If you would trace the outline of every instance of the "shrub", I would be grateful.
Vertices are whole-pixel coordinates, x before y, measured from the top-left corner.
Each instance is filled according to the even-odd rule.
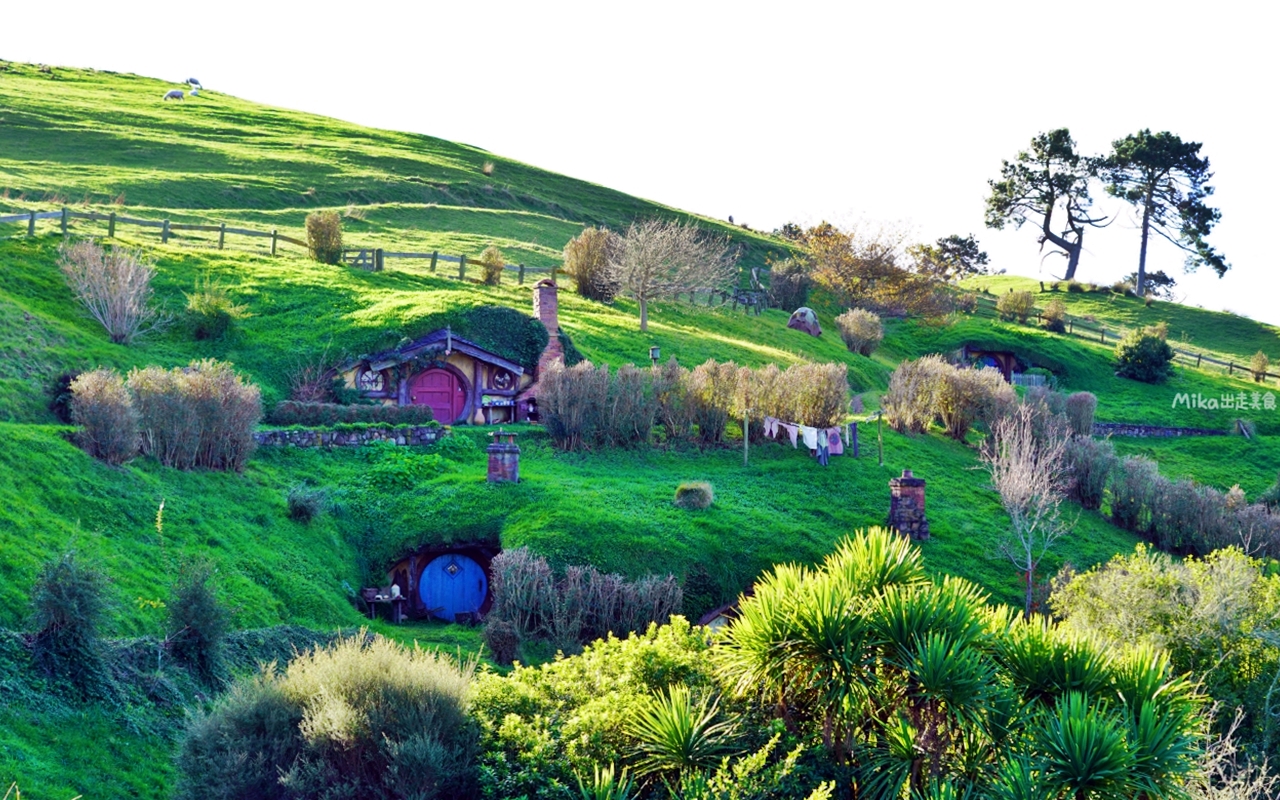
[[[443,436],[436,441],[432,451],[443,458],[460,463],[473,462],[479,459],[483,452],[472,438],[462,435]]]
[[[1124,458],[1113,471],[1110,484],[1112,522],[1125,530],[1144,535],[1150,530],[1153,496],[1161,480],[1154,462],[1138,457],[1129,456]]]
[[[852,308],[836,317],[835,321],[844,342],[848,350],[869,357],[879,345],[884,335],[883,326],[879,316],[863,309]]]
[[[1047,304],[1042,313],[1043,323],[1044,327],[1052,332],[1062,333],[1066,331],[1066,307],[1063,301],[1055,298]]]
[[[139,336],[164,326],[169,319],[150,305],[152,294],[151,281],[155,274],[154,268],[144,261],[140,251],[116,247],[106,250],[92,241],[85,240],[63,245],[60,249],[59,266],[74,296],[106,330],[112,342],[127,345]]]
[[[970,292],[963,292],[955,297],[956,310],[963,313],[972,314],[976,311],[978,304],[978,297],[976,293]]]
[[[326,264],[337,265],[341,260],[343,248],[341,216],[335,211],[319,211],[308,214],[305,223],[309,254],[315,260]]]
[[[211,562],[202,560],[185,566],[178,571],[167,606],[169,614],[167,647],[169,651],[178,662],[184,664],[198,677],[211,685],[223,675],[224,645],[229,626],[229,614],[217,598],[213,581],[216,570]]]
[[[76,435],[78,444],[90,455],[111,464],[119,465],[136,455],[139,448],[139,430],[140,416],[132,397],[119,375],[112,370],[100,369],[80,374],[71,381],[71,421],[81,427]]]
[[[127,381],[141,415],[143,453],[155,456],[164,465],[182,469],[203,468],[241,472],[255,446],[252,434],[262,416],[260,390],[235,373],[230,364],[207,359],[192,362],[186,367],[166,371],[156,367],[130,371]]]
[[[1275,483],[1258,496],[1258,502],[1273,510],[1280,510],[1280,475],[1278,475]]]
[[[1090,437],[1074,437],[1066,443],[1064,456],[1069,480],[1068,495],[1085,509],[1097,509],[1101,507],[1106,487],[1119,462],[1111,442]]]
[[[224,286],[212,280],[197,281],[194,293],[186,294],[187,322],[194,338],[198,340],[223,338],[231,329],[235,320],[241,319],[247,316],[247,306],[235,304]]]
[[[563,253],[563,270],[575,279],[576,291],[585,298],[603,302],[612,302],[619,291],[618,283],[612,274],[609,266],[619,244],[619,237],[606,228],[589,227],[566,244]]]
[[[1017,398],[1012,386],[1005,382],[999,370],[989,367],[980,369],[958,368],[948,365],[937,373],[936,412],[944,426],[946,434],[957,441],[963,441],[974,423],[981,421],[990,429],[991,422],[1016,404]]]
[[[295,657],[281,674],[266,669],[222,698],[210,713],[194,718],[185,733],[178,758],[180,776],[178,796],[192,800],[229,797],[282,798],[411,796],[417,798],[468,797],[475,791],[477,731],[467,712],[474,663],[458,664],[440,652],[405,647],[386,638],[361,634]]]
[[[323,427],[346,423],[380,423],[396,425],[424,425],[434,420],[430,407],[419,405],[398,406],[394,405],[342,405],[330,403],[299,402],[290,400],[278,403],[267,417],[267,422],[272,425],[287,426],[296,425],[310,427]]]
[[[47,407],[57,420],[64,424],[73,424],[72,417],[72,407],[73,395],[71,386],[74,380],[79,376],[80,372],[62,372],[55,378],[49,388],[50,399]]]
[[[679,613],[683,598],[680,583],[670,576],[650,576],[630,582],[620,575],[600,573],[592,567],[568,567],[557,577],[545,560],[522,547],[500,553],[490,564],[493,603],[485,626],[498,625],[494,633],[485,635],[510,652],[509,638],[514,635],[522,644],[545,640],[560,650],[572,651],[584,643],[612,634],[621,635],[646,629],[651,623],[665,623],[672,614]]]
[[[1269,359],[1263,351],[1259,350],[1252,358],[1250,364],[1250,369],[1254,381],[1260,383],[1264,382],[1270,365]]]
[[[479,260],[481,267],[484,284],[494,286],[500,285],[503,271],[505,267],[505,258],[501,250],[495,246],[489,246],[482,253]]]
[[[1088,437],[1092,435],[1097,402],[1096,396],[1088,392],[1076,392],[1066,397],[1065,410],[1071,434],[1080,437]]]
[[[997,303],[997,310],[1001,320],[1010,321],[1016,320],[1021,323],[1025,324],[1027,320],[1034,312],[1034,295],[1028,291],[1011,291],[1000,297]]]
[[[1160,383],[1172,374],[1172,363],[1175,353],[1164,338],[1147,330],[1140,332],[1130,332],[1123,337],[1115,350],[1117,361],[1117,375],[1148,383]]]
[[[323,514],[327,510],[329,502],[328,493],[325,489],[318,487],[313,487],[303,484],[296,484],[288,490],[287,497],[288,514],[291,519],[307,524]]]
[[[790,419],[795,422],[818,428],[826,428],[838,425],[844,420],[850,406],[850,393],[847,370],[847,365],[838,363],[805,363],[791,366],[777,376],[780,389],[780,407],[775,409],[762,408],[761,412],[785,419],[781,413],[770,413],[773,409],[779,412],[788,408],[792,415]]]
[[[714,503],[714,493],[712,485],[707,482],[687,482],[679,484],[675,492],[674,503],[677,507],[688,510],[709,508]]]
[[[890,424],[900,432],[920,433],[926,430],[936,414],[938,403],[937,399],[942,377],[951,367],[938,355],[929,355],[913,361],[903,361],[891,374],[887,390],[881,398],[881,406]]]
[[[46,674],[63,683],[73,694],[83,698],[103,695],[111,687],[104,659],[100,631],[107,614],[106,576],[96,568],[83,564],[73,551],[42,565],[32,592],[31,601],[32,611],[31,624],[35,631],[31,643],[34,664]]]
[[[807,305],[813,282],[808,265],[802,261],[794,259],[787,259],[770,267],[768,292],[770,305],[784,310],[793,311],[798,308]]]
[[[717,362],[710,359],[691,370],[687,378],[690,394],[695,402],[695,417],[699,439],[704,443],[715,443],[723,441],[737,380],[737,366],[732,362]]]

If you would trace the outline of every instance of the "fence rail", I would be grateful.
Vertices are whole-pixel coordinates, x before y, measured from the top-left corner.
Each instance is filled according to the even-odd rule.
[[[75,211],[65,207],[54,211],[34,211],[0,216],[0,223],[27,223],[27,236],[34,236],[36,221],[58,219],[64,236],[68,234],[72,219],[108,223],[107,237],[114,238],[116,225],[129,225],[161,229],[161,243],[167,243],[172,233],[178,231],[218,233],[217,250],[225,249],[226,237],[230,235],[271,239],[270,252],[274,257],[281,242],[308,249],[308,242],[279,233],[276,229],[267,231],[228,226],[224,223],[214,224],[184,223],[128,217],[113,213]],[[381,248],[344,248],[341,261],[350,266],[371,271],[383,270],[385,258],[430,260],[430,271],[434,273],[440,261],[458,264],[458,279],[466,280],[467,255],[450,255],[437,252],[420,252],[386,251]],[[519,284],[523,284],[527,273],[556,273],[556,268],[528,267],[523,264],[504,264],[503,272],[514,273]]]
[[[1066,327],[1065,334],[1088,339],[1097,339],[1101,344],[1106,344],[1109,336],[1114,343],[1123,338],[1123,333],[1112,331],[1100,326],[1095,326],[1068,315],[1064,320]],[[1237,370],[1252,377],[1254,372],[1249,365],[1216,358],[1199,352],[1172,347],[1176,362],[1180,356],[1184,362],[1194,362],[1195,367],[1201,368],[1204,363],[1225,367],[1231,376]],[[979,296],[978,307],[994,316],[998,316],[995,300]],[[1269,378],[1280,379],[1280,374],[1263,372],[1264,380]],[[1044,319],[1043,314],[1036,312],[1036,320],[1042,323]]]

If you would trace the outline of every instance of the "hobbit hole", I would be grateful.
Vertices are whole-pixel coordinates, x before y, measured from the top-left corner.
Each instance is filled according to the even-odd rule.
[[[365,399],[389,405],[416,405],[430,407],[434,418],[442,424],[489,424],[518,422],[537,418],[535,383],[538,375],[554,361],[563,358],[563,346],[559,338],[557,288],[555,282],[543,279],[533,289],[533,316],[547,329],[548,339],[533,370],[453,332],[452,327],[436,330],[394,349],[361,357],[341,369],[344,384]],[[508,312],[533,324],[532,319]]]
[[[399,589],[398,594],[407,599],[406,614],[412,618],[432,618],[452,622],[478,622],[492,605],[490,564],[501,548],[485,543],[472,543],[463,545],[425,546],[396,562],[388,571],[389,583]]]

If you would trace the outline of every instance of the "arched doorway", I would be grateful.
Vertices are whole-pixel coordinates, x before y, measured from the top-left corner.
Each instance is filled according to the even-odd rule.
[[[444,424],[454,424],[463,414],[467,404],[467,394],[464,382],[454,371],[444,368],[432,368],[419,373],[411,378],[408,384],[408,399],[411,404],[426,405],[431,408],[435,419]]]
[[[421,574],[418,585],[420,599],[430,615],[452,623],[458,614],[472,614],[480,611],[488,592],[487,577],[484,569],[474,559],[459,553],[448,553],[437,557],[428,563]]]

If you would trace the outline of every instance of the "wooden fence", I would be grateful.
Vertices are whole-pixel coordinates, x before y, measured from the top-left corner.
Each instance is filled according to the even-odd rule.
[[[217,250],[225,249],[228,235],[270,239],[270,254],[276,256],[280,242],[308,249],[307,242],[282,234],[276,229],[265,231],[229,226],[225,223],[207,224],[175,223],[168,219],[152,220],[123,216],[115,213],[83,212],[64,207],[54,211],[34,211],[0,216],[0,223],[26,223],[26,236],[35,236],[37,220],[58,220],[62,235],[68,236],[73,219],[107,223],[107,238],[114,238],[117,225],[129,225],[159,229],[161,244],[167,244],[173,232],[185,231],[218,233]],[[371,271],[382,271],[386,259],[430,259],[430,272],[436,273],[439,262],[458,263],[457,279],[466,280],[467,255],[454,256],[433,252],[402,252],[386,251],[381,248],[343,249],[342,262],[354,267]],[[504,273],[512,273],[521,285],[528,273],[551,273],[553,277],[557,269],[527,267],[522,264],[504,264]]]
[[[1123,337],[1123,333],[1110,330],[1092,323],[1068,316],[1063,321],[1066,327],[1064,334],[1097,341],[1103,344],[1116,343]],[[1225,367],[1230,376],[1237,370],[1252,378],[1253,372],[1249,365],[1216,358],[1199,352],[1173,347],[1176,363],[1180,358],[1183,363],[1193,363],[1195,367],[1201,368],[1204,363]],[[999,316],[995,300],[984,296],[978,296],[978,311],[983,316]],[[1265,371],[1263,378],[1280,379],[1280,375]],[[1035,316],[1038,322],[1043,323],[1043,315],[1038,311]]]

